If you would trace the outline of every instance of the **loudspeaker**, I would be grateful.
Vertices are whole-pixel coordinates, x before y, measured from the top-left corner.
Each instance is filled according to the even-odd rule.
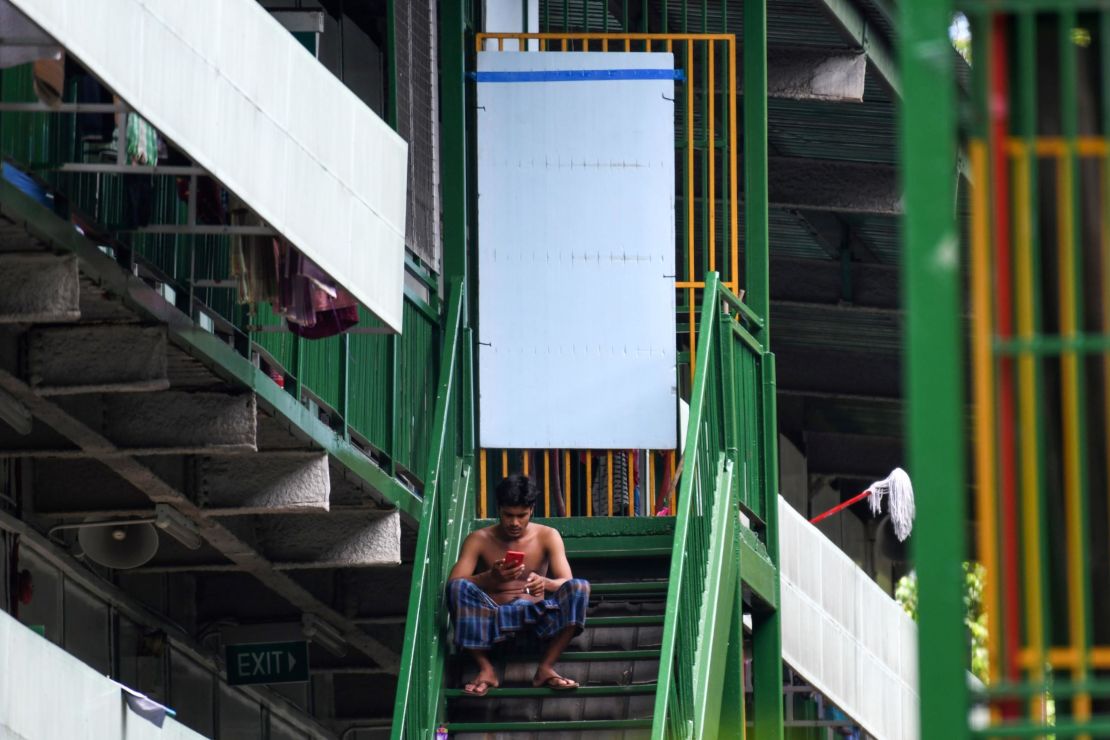
[[[887,558],[896,563],[904,563],[910,559],[909,537],[904,541],[899,541],[890,518],[887,514],[879,522],[876,533],[876,539],[880,552]]]
[[[113,569],[128,569],[140,566],[152,559],[158,549],[159,539],[157,531],[152,523],[118,524],[97,526],[95,521],[87,521],[88,526],[82,526],[78,533],[78,540],[85,554],[90,560]]]

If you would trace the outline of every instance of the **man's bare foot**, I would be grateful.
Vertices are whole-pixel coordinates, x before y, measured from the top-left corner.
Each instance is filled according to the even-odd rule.
[[[562,690],[571,690],[580,687],[578,682],[559,675],[553,668],[540,666],[533,679],[533,686],[537,688],[544,687],[559,691]]]
[[[484,697],[488,692],[490,688],[498,688],[499,682],[495,674],[491,672],[482,671],[471,681],[464,685],[463,691],[467,695],[477,697]]]

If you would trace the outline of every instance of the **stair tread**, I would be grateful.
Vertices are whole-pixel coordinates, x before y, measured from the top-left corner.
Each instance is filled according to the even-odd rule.
[[[483,698],[564,697],[570,698],[577,697],[615,696],[636,695],[650,695],[656,692],[657,683],[590,686],[583,686],[573,690],[558,690],[546,687],[507,687],[491,688]],[[470,698],[462,688],[446,689],[445,694],[447,698]]]
[[[451,733],[523,731],[527,732],[626,729],[650,728],[653,722],[650,718],[638,719],[571,720],[486,722],[447,722],[446,727]]]
[[[610,626],[614,627],[629,626],[637,626],[660,625],[664,624],[664,615],[660,614],[652,615],[629,615],[592,617],[587,619],[586,623],[587,627],[595,627]]]
[[[649,649],[609,650],[587,651],[571,651],[565,652],[560,656],[560,660],[573,662],[639,660],[658,659],[661,652],[659,648]]]
[[[660,581],[626,582],[613,582],[591,583],[591,595],[601,595],[635,593],[666,593],[669,584],[665,579]]]

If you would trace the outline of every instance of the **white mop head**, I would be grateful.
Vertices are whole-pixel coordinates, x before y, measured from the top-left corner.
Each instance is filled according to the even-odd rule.
[[[888,508],[896,536],[901,543],[911,534],[915,511],[912,485],[908,474],[900,468],[896,468],[886,479],[874,483],[870,486],[868,499],[872,513],[877,516],[880,512],[883,497],[889,495]]]

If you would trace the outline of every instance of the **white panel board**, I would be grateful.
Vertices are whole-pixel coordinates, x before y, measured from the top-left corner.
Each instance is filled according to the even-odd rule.
[[[151,123],[248,204],[261,217],[353,293],[358,300],[397,332],[402,322],[407,144],[294,39],[256,0],[223,0],[201,4],[170,0],[10,0]]]
[[[480,443],[487,447],[536,448],[675,448],[676,439],[674,263],[674,203],[673,58],[671,54],[482,52],[478,56],[478,104]]]
[[[839,548],[779,496],[779,531],[783,660],[877,740],[918,740],[919,695],[917,681],[917,627],[911,618]]]
[[[151,722],[124,708],[120,685],[24,626],[0,610],[0,738],[111,738],[121,740],[203,740],[203,736],[167,716],[161,730]]]
[[[484,30],[488,32],[531,33],[539,33],[539,0],[483,0],[483,18]],[[521,42],[513,39],[486,39],[483,49],[491,51],[521,51]],[[538,40],[530,40],[526,45],[526,50],[535,51],[539,49]]]

